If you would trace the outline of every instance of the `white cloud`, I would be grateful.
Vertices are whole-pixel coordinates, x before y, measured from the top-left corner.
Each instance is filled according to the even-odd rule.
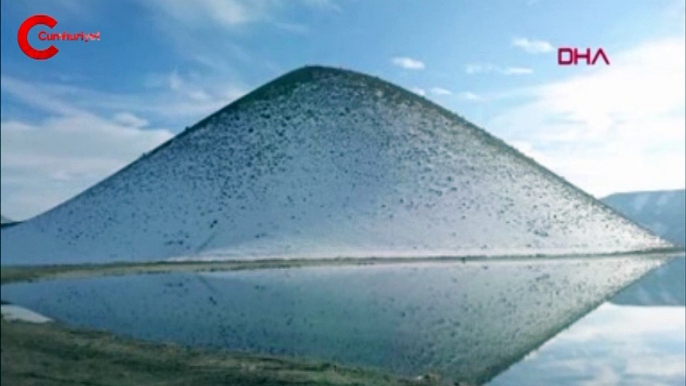
[[[1,203],[4,213],[13,218],[24,219],[44,211],[75,195],[139,157],[142,153],[150,150],[173,136],[171,131],[161,128],[148,128],[148,121],[129,111],[121,111],[107,118],[66,102],[69,98],[58,98],[65,90],[44,85],[37,86],[3,75],[2,80],[3,98],[8,97],[31,105],[36,112],[47,113],[48,117],[37,122],[31,122],[15,119],[4,119],[0,124],[0,164],[2,179]]]
[[[467,91],[466,92],[462,92],[458,94],[458,96],[461,100],[478,102],[479,101],[483,101],[484,99],[480,96],[474,93]]]
[[[39,90],[32,84],[14,77],[2,76],[1,84],[3,93],[35,109],[61,115],[72,115],[87,111],[95,112],[104,111],[103,116],[107,116],[124,111],[151,119],[179,129],[184,125],[192,124],[226,105],[245,94],[247,88],[234,78],[210,74],[206,70],[202,76],[183,76],[177,72],[162,74],[150,74],[143,85],[145,89],[133,94],[116,94],[68,85],[53,83],[43,83]]]
[[[434,87],[430,90],[432,94],[441,96],[442,95],[452,95],[452,93],[451,91],[444,88],[438,87]]]
[[[532,74],[533,70],[529,68],[517,67],[510,67],[502,70],[502,73],[506,75],[523,75]]]
[[[426,91],[424,89],[415,87],[416,88],[411,88],[410,90],[415,93],[419,95],[424,96],[426,95]]]
[[[469,64],[465,66],[465,72],[471,75],[476,74],[480,74],[495,73],[505,75],[523,75],[532,74],[533,70],[529,68],[517,67],[502,67],[498,66],[488,63],[475,63],[473,64]]]
[[[150,88],[159,88],[166,89],[193,100],[200,101],[210,101],[212,98],[203,88],[200,84],[204,82],[187,80],[179,72],[175,70],[167,74],[149,74],[144,82],[144,86]]]
[[[475,74],[490,71],[495,67],[491,65],[477,64],[469,64],[465,66],[465,72],[468,74]]]
[[[39,121],[13,118],[3,114],[3,120],[0,124],[2,132],[2,185],[2,213],[21,220],[42,212],[71,197],[134,160],[144,152],[150,150],[173,135],[172,131],[158,127],[165,124],[177,131],[196,122],[244,94],[244,88],[215,75],[184,74],[174,71],[169,73],[151,75],[142,91],[134,94],[112,94],[65,84],[44,82],[39,85],[3,74],[1,84],[3,99],[26,105],[39,116],[48,116]]]
[[[29,124],[17,121],[3,121],[0,125],[2,136],[1,148],[2,192],[2,210],[20,219],[35,215],[73,196],[133,161],[144,152],[148,151],[172,137],[172,133],[163,129],[141,129],[88,114],[49,118],[38,124]]]
[[[140,128],[144,127],[148,125],[148,121],[135,115],[131,113],[126,112],[122,112],[116,114],[113,118],[114,122],[129,127]]]
[[[525,38],[514,38],[512,41],[512,46],[519,48],[525,51],[525,52],[534,54],[552,52],[554,48],[551,43],[543,40],[532,40]]]
[[[395,57],[390,61],[395,65],[405,69],[417,70],[421,70],[425,68],[425,64],[422,61],[408,57]]]
[[[212,97],[206,92],[202,90],[197,90],[195,91],[190,91],[188,94],[189,98],[199,101],[211,101]]]
[[[535,153],[534,157],[573,183],[595,195],[600,196],[619,191],[683,188],[685,184],[684,149],[685,104],[685,43],[683,37],[646,43],[627,51],[614,53],[612,65],[587,69],[568,79],[544,85],[527,91],[529,102],[513,107],[493,117],[486,125],[507,140],[528,143],[530,147],[525,153]]]

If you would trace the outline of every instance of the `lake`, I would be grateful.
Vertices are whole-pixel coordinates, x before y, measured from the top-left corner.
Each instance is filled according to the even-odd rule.
[[[530,354],[524,359],[494,379],[491,385],[667,385],[682,386],[686,384],[686,279],[686,259],[682,257],[674,260],[652,272],[642,279],[614,297]]]
[[[333,267],[319,267],[202,273],[184,273],[81,278],[2,285],[2,298],[68,324],[111,331],[129,337],[267,354],[312,358],[374,368],[405,376],[435,373],[447,379],[482,383],[491,380],[493,384],[578,384],[585,381],[606,384],[617,379],[637,383],[684,384],[684,307],[673,287],[660,288],[652,299],[638,283],[616,296],[623,296],[622,305],[604,302],[625,284],[661,263],[659,258],[640,256],[539,259],[505,259]],[[642,282],[683,267],[683,256],[652,272]]]

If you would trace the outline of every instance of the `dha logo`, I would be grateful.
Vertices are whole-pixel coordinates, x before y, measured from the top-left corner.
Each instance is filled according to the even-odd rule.
[[[579,60],[582,59],[586,61],[586,65],[595,65],[599,58],[603,59],[606,65],[610,65],[610,61],[602,48],[598,49],[592,57],[590,48],[586,48],[582,54],[577,48],[560,47],[558,50],[558,65],[578,65]]]
[[[45,49],[39,50],[32,47],[28,40],[29,31],[35,26],[40,25],[45,25],[51,29],[55,27],[57,23],[55,19],[47,15],[39,14],[41,15],[34,15],[26,19],[19,27],[17,38],[20,49],[29,57],[36,60],[46,60],[54,56],[59,52],[58,48],[52,45]],[[86,33],[82,32],[74,33],[63,32],[59,33],[49,33],[45,31],[38,32],[38,39],[42,41],[75,41],[79,40],[87,43],[93,40],[100,40],[100,32],[90,33]]]

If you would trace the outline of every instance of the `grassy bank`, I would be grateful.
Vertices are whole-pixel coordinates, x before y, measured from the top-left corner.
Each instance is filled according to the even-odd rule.
[[[154,385],[242,385],[371,385],[390,386],[435,384],[433,380],[412,381],[393,378],[383,374],[361,369],[342,367],[332,364],[253,356],[219,351],[208,351],[173,345],[156,344],[120,338],[108,333],[87,331],[71,328],[55,323],[35,324],[23,322],[9,322],[2,320],[1,325],[1,384],[10,386],[37,385],[129,385],[133,386]]]

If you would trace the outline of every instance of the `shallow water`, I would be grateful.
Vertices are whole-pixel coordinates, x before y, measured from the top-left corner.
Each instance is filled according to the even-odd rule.
[[[2,286],[3,299],[28,307],[54,319],[76,325],[108,330],[131,337],[270,354],[301,356],[375,368],[409,377],[432,372],[449,379],[481,383],[499,373],[597,305],[624,285],[658,264],[658,259],[635,257],[515,260],[397,264],[389,265],[256,270],[213,273],[191,273],[69,279]],[[516,365],[503,374],[521,382]],[[615,308],[602,307],[596,312],[615,314]],[[529,356],[522,364],[532,363]]]

